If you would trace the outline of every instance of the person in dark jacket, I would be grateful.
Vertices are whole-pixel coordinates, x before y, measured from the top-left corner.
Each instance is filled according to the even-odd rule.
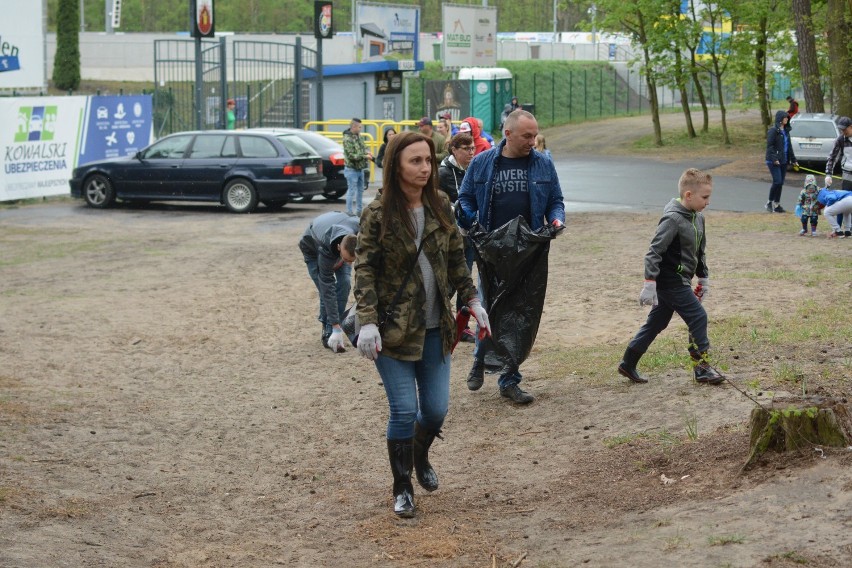
[[[305,231],[299,243],[308,272],[318,291],[320,302],[318,318],[322,325],[321,339],[323,346],[335,352],[343,351],[344,337],[340,324],[350,291],[351,264],[354,260],[359,225],[358,218],[342,212],[329,212],[316,217]]]
[[[532,231],[536,231],[549,224],[557,228],[563,226],[565,219],[564,201],[557,173],[552,161],[534,150],[535,138],[538,133],[538,125],[534,116],[525,110],[516,110],[510,114],[504,126],[504,138],[498,146],[477,155],[471,162],[460,189],[456,213],[460,228],[468,230],[475,220],[489,233],[520,216],[524,218]],[[504,370],[498,380],[500,395],[518,404],[529,404],[535,397],[519,387],[522,376],[518,368]],[[473,365],[467,379],[468,390],[478,390],[484,384],[485,356],[477,343]]]
[[[449,198],[437,189],[435,151],[433,140],[420,133],[401,132],[391,140],[387,149],[381,195],[365,208],[356,251],[354,294],[361,326],[356,346],[363,357],[374,360],[387,396],[390,410],[386,433],[388,455],[393,479],[394,513],[408,519],[416,514],[411,478],[413,469],[419,484],[429,492],[438,489],[438,478],[429,461],[428,452],[443,425],[449,406],[451,350],[455,342],[457,330],[450,299],[454,291],[462,296],[482,329],[491,330],[487,314],[482,306],[464,260],[462,239],[453,221]]]
[[[448,195],[452,203],[456,204],[458,197],[458,192],[464,178],[465,172],[475,152],[475,148],[472,137],[467,133],[460,132],[449,140],[448,145],[449,154],[441,163],[438,170],[439,180],[439,188]],[[472,269],[474,258],[474,249],[471,240],[466,236],[466,232],[462,232],[465,246],[465,257],[468,269]],[[470,329],[465,329],[460,340],[467,342],[475,342],[475,335]],[[456,309],[460,310],[463,305],[462,297],[457,296]]]
[[[852,119],[844,116],[837,120],[837,125],[841,131],[827,159],[825,172],[826,172],[825,182],[826,186],[830,186],[833,182],[832,175],[836,166],[839,165],[842,173],[842,184],[841,189],[849,191],[852,190]]]
[[[458,200],[458,191],[461,186],[466,170],[475,153],[475,148],[472,136],[468,133],[461,132],[449,140],[449,154],[440,164],[438,172],[440,189],[446,192],[453,204]]]
[[[787,127],[789,117],[786,111],[780,110],[776,112],[774,125],[767,130],[765,160],[772,177],[768,200],[765,207],[768,212],[784,213],[785,211],[780,204],[781,196],[788,163],[797,166],[798,164],[795,157]]]
[[[397,133],[393,127],[389,127],[384,131],[383,136],[383,142],[380,147],[375,161],[377,167],[382,168],[383,166],[383,161],[386,148],[389,142]]]
[[[652,306],[646,322],[630,342],[618,367],[618,373],[635,383],[648,383],[647,379],[637,371],[636,365],[658,335],[668,326],[675,312],[688,324],[690,336],[689,350],[693,363],[695,382],[707,384],[720,384],[726,379],[709,364],[708,357],[710,344],[707,332],[708,316],[701,302],[709,296],[709,272],[706,261],[706,243],[703,211],[709,204],[713,181],[710,175],[693,168],[685,171],[678,181],[680,197],[671,200],[665,209],[644,261],[645,281],[639,299],[639,304]],[[692,276],[698,276],[698,286],[692,290]]]

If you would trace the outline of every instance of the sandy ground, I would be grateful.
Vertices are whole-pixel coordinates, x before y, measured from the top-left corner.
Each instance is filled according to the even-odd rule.
[[[418,518],[398,521],[390,511],[390,477],[384,441],[387,402],[376,369],[353,351],[334,355],[320,345],[316,294],[295,243],[311,217],[334,206],[323,203],[293,205],[282,212],[237,216],[205,206],[158,206],[92,211],[75,202],[32,206],[0,212],[0,567],[89,566],[189,567],[342,566],[849,566],[852,561],[852,452],[841,450],[767,457],[753,471],[740,473],[748,451],[748,418],[754,403],[729,386],[703,387],[691,382],[684,351],[651,371],[651,384],[632,386],[614,372],[619,354],[647,313],[636,305],[644,256],[657,214],[568,215],[568,230],[553,243],[547,303],[535,349],[523,368],[526,387],[538,397],[533,404],[517,408],[498,396],[493,376],[482,390],[471,394],[464,384],[473,346],[462,343],[453,355],[451,410],[431,456],[442,486],[432,494],[417,491]],[[711,261],[718,275],[708,304],[711,326],[768,312],[794,317],[800,297],[815,294],[798,279],[751,277],[755,271],[794,270],[820,247],[852,253],[852,242],[799,239],[789,221],[770,216],[707,212]],[[803,340],[797,351],[768,341],[759,350],[747,349],[734,338],[713,337],[722,363],[738,386],[754,381],[753,397],[778,396],[785,388],[771,371],[784,362],[802,364],[817,391],[848,397],[851,350],[848,341],[823,343]],[[686,336],[680,321],[664,333],[657,355]],[[804,363],[810,361],[846,371],[845,376],[826,377]],[[848,270],[837,273],[837,289],[849,297]]]

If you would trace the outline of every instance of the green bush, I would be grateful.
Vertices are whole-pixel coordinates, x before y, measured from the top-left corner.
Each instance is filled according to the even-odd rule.
[[[78,0],[59,0],[57,16],[57,46],[52,78],[55,87],[64,90],[74,90],[78,88],[81,79],[80,72],[80,58],[78,29],[79,23]]]

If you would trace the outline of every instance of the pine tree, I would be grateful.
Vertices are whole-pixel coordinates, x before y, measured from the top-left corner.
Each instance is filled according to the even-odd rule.
[[[78,0],[59,0],[57,15],[57,46],[52,78],[55,87],[59,89],[77,89],[80,83],[80,59],[78,25],[79,18],[78,5]]]

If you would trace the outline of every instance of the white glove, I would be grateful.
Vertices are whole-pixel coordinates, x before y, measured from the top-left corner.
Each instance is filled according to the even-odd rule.
[[[482,338],[486,335],[490,337],[491,333],[490,324],[487,312],[482,306],[480,300],[475,298],[469,301],[468,303],[471,313],[475,318],[480,329],[480,338]],[[484,329],[485,334],[482,333]]]
[[[327,342],[329,347],[333,353],[345,352],[344,341],[344,335],[342,329],[338,328],[333,328],[332,333]]]
[[[832,176],[828,175],[826,175],[825,178],[825,184],[826,186],[830,186],[831,185],[833,181]]]
[[[700,301],[701,300],[706,299],[709,295],[709,278],[698,278],[698,285],[695,290],[696,295]]]
[[[640,306],[650,305],[651,306],[657,306],[659,302],[656,289],[656,282],[652,280],[645,280],[642,291],[641,290],[639,301]]]
[[[378,359],[378,354],[382,349],[381,337],[378,328],[374,323],[361,326],[357,346],[360,353],[363,357],[373,360]]]

